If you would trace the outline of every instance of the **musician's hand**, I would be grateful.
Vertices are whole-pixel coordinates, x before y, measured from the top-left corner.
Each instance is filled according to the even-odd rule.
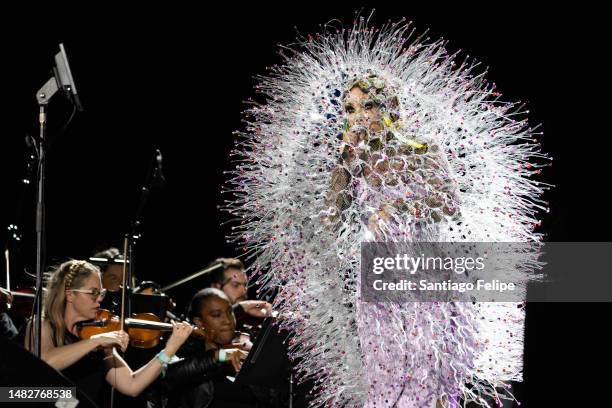
[[[122,351],[126,350],[129,343],[129,335],[124,331],[112,331],[114,332],[103,333],[92,336],[90,340],[93,340],[97,346],[102,348],[119,347]]]
[[[252,300],[243,301],[239,302],[240,306],[244,309],[245,313],[249,314],[249,315],[254,317],[263,318],[271,315],[272,310],[272,305],[268,302],[264,301]]]
[[[4,313],[8,311],[9,306],[12,302],[12,296],[10,292],[6,291],[2,288],[0,288],[0,313]]]
[[[11,303],[13,299],[12,295],[9,291],[4,289],[5,288],[0,288],[0,303]]]
[[[237,373],[239,372],[248,354],[248,352],[239,349],[234,348],[230,349],[225,349],[226,357],[226,362],[229,362]]]
[[[164,352],[168,357],[172,357],[180,347],[187,339],[191,335],[193,328],[189,323],[185,322],[177,322],[179,323],[172,322],[173,328],[172,334],[168,340]]]
[[[234,339],[231,344],[235,347],[245,351],[250,351],[252,347],[252,343],[249,335],[245,333],[241,333],[239,337]]]
[[[247,341],[239,342],[231,342],[232,346],[239,348],[244,351],[249,352],[251,349],[253,345],[251,341],[249,340],[245,340]]]

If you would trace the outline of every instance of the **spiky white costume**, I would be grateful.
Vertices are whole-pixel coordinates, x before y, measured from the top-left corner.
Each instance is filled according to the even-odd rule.
[[[515,303],[365,303],[360,298],[360,243],[366,241],[448,241],[535,242],[542,237],[533,231],[544,185],[529,179],[537,169],[536,159],[545,157],[534,142],[534,132],[528,125],[517,104],[501,102],[495,88],[473,70],[476,64],[460,63],[446,52],[443,41],[410,40],[407,23],[399,22],[374,30],[362,18],[349,30],[330,30],[283,49],[284,63],[259,80],[258,91],[265,95],[266,103],[256,104],[246,111],[247,126],[236,147],[237,167],[229,184],[234,196],[225,207],[239,220],[233,235],[253,260],[252,270],[264,289],[281,288],[274,302],[283,326],[296,333],[291,342],[291,354],[301,378],[315,380],[315,396],[312,406],[431,407],[443,396],[452,403],[472,400],[486,406],[485,395],[497,401],[506,381],[521,380],[524,309]],[[347,123],[346,94],[357,86],[376,103],[382,120],[374,131]],[[359,135],[352,143],[346,134]]]

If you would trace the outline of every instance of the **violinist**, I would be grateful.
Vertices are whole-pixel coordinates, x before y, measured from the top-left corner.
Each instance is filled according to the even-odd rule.
[[[224,292],[215,288],[205,288],[196,293],[191,301],[188,313],[192,321],[204,335],[200,337],[191,337],[176,354],[182,359],[168,364],[164,380],[169,392],[168,406],[181,408],[194,407],[224,407],[243,408],[257,406],[255,398],[249,389],[236,385],[225,376],[229,375],[236,376],[248,354],[239,348],[231,345],[235,332],[236,323],[230,300]]]
[[[103,251],[97,252],[93,258],[103,259],[107,261],[100,263],[96,263],[101,271],[102,279],[102,287],[107,289],[107,293],[101,304],[101,308],[108,310],[115,314],[119,314],[121,307],[121,287],[123,280],[123,256],[118,249],[113,246]]]
[[[95,335],[85,340],[80,340],[77,323],[95,318],[106,290],[102,288],[101,275],[97,267],[85,261],[71,260],[60,265],[49,278],[44,301],[41,340],[41,358],[72,381],[95,401],[103,401],[102,387],[104,380],[120,392],[134,397],[139,394],[158,377],[165,363],[171,358],[192,332],[192,327],[186,323],[176,323],[164,349],[144,366],[133,372],[116,350],[126,350],[129,340],[128,334],[124,331],[114,331]],[[27,330],[25,347],[31,350],[33,342],[31,330]]]
[[[7,313],[8,309],[8,305],[12,302],[12,296],[10,292],[0,287],[0,336],[8,338],[12,340],[18,335],[18,331],[13,322],[11,318]]]
[[[96,252],[90,261],[99,267],[102,274],[102,284],[103,288],[107,289],[107,293],[101,304],[101,308],[111,311],[114,314],[120,314],[122,299],[123,266],[124,256],[116,247],[111,247],[103,251]],[[136,285],[136,278],[132,275],[132,283],[127,294],[136,293],[161,294],[161,286],[151,281],[144,281]],[[171,311],[176,306],[172,299],[168,298],[166,306],[167,311]],[[158,310],[147,310],[145,311],[157,314]]]
[[[225,293],[233,306],[234,313],[237,320],[250,316],[262,319],[270,315],[272,308],[271,304],[265,301],[255,300],[248,300],[248,280],[243,262],[236,258],[218,258],[209,265],[221,262],[223,267],[210,272],[207,277],[206,286],[219,289]]]

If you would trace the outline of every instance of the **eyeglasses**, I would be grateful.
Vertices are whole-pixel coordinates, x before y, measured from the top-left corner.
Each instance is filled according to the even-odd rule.
[[[91,295],[94,300],[95,300],[99,297],[104,298],[107,292],[107,289],[103,289],[101,290],[96,288],[94,289],[89,290],[77,289],[70,289],[70,291],[75,292],[83,293]]]

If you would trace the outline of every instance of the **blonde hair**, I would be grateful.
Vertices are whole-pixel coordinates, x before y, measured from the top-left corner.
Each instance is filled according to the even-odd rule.
[[[66,290],[74,288],[79,289],[83,282],[94,273],[100,274],[100,270],[95,266],[86,261],[76,260],[71,260],[63,263],[52,272],[48,277],[47,285],[43,307],[43,319],[50,324],[52,331],[52,339],[55,346],[61,346],[66,344],[66,339],[65,335],[67,328],[64,320],[64,316],[66,305]]]

